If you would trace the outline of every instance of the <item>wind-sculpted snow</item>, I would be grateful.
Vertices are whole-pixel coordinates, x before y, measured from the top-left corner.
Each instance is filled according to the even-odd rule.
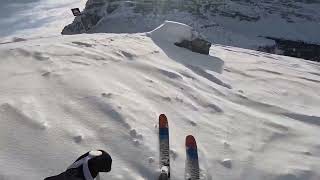
[[[164,37],[144,33],[138,34],[105,34],[101,33],[34,39],[0,45],[0,165],[0,179],[6,180],[17,179],[39,179],[61,173],[80,155],[92,149],[104,149],[112,155],[113,161],[112,172],[100,175],[102,180],[123,180],[156,179],[159,173],[159,162],[157,122],[158,114],[165,113],[169,120],[170,131],[172,179],[180,180],[184,179],[185,154],[184,141],[186,135],[193,134],[197,140],[201,175],[206,180],[216,179],[223,180],[263,179],[274,180],[320,180],[319,138],[320,134],[319,117],[320,95],[318,89],[320,88],[319,63],[311,63],[298,59],[220,45],[213,45],[209,56],[198,54],[174,45]]]
[[[192,40],[198,37],[199,35],[194,29],[187,25],[175,22],[170,21],[166,21],[161,25],[152,31],[146,34],[151,37],[155,44],[159,46],[167,56],[176,61],[182,64],[187,67],[199,67],[219,73],[221,73],[223,68],[224,62],[220,59],[216,57],[204,55],[203,54],[193,53],[188,50],[178,47],[174,45],[175,42],[179,42],[183,40]],[[176,53],[178,50],[180,53]]]
[[[152,38],[163,41],[172,43],[173,44],[177,42],[181,42],[183,40],[188,40],[190,41],[194,39],[198,36],[197,32],[191,27],[184,24],[171,21],[165,21],[164,23],[155,29],[148,33]]]

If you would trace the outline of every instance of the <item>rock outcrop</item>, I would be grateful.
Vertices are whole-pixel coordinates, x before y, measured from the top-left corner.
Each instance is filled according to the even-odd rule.
[[[176,42],[175,45],[181,47],[188,49],[194,52],[196,52],[202,54],[209,55],[209,51],[211,46],[211,44],[209,41],[199,38],[195,38],[197,39],[189,40],[184,40],[180,42]]]

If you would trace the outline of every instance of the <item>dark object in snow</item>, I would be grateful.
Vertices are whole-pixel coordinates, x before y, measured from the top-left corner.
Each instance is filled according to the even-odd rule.
[[[211,44],[210,42],[203,39],[197,38],[195,39],[190,41],[188,40],[184,40],[180,42],[176,42],[175,44],[176,46],[185,48],[198,53],[207,55],[209,54],[209,50],[211,46]]]
[[[75,8],[71,9],[71,10],[74,16],[81,16],[81,12],[79,8]]]
[[[232,160],[230,159],[223,159],[221,162],[221,164],[225,167],[230,169],[231,167],[232,169]]]
[[[43,180],[92,180],[98,176],[99,172],[107,172],[111,171],[112,160],[110,155],[106,152],[102,150],[97,150],[99,151],[91,151],[84,154],[77,159],[72,165],[68,167],[66,171],[56,176],[48,177]]]
[[[302,58],[308,60],[319,62],[320,62],[320,44],[316,44],[295,40],[290,40],[281,38],[269,37],[264,37],[275,41],[275,44],[270,46],[260,46],[257,50],[269,53],[283,55],[293,57]]]

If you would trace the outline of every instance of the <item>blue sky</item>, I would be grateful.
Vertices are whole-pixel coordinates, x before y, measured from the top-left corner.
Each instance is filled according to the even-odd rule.
[[[0,5],[0,39],[7,36],[22,35],[29,35],[34,33],[49,34],[59,34],[64,26],[72,21],[73,17],[70,9],[74,7],[78,7],[83,8],[86,0],[1,0]]]

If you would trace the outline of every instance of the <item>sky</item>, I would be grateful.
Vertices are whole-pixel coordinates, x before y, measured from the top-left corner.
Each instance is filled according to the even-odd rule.
[[[1,0],[0,9],[0,38],[10,37],[17,36],[31,36],[35,34],[40,35],[58,35],[62,30],[64,26],[72,22],[74,18],[70,10],[71,8],[78,7],[83,10],[86,0]]]

